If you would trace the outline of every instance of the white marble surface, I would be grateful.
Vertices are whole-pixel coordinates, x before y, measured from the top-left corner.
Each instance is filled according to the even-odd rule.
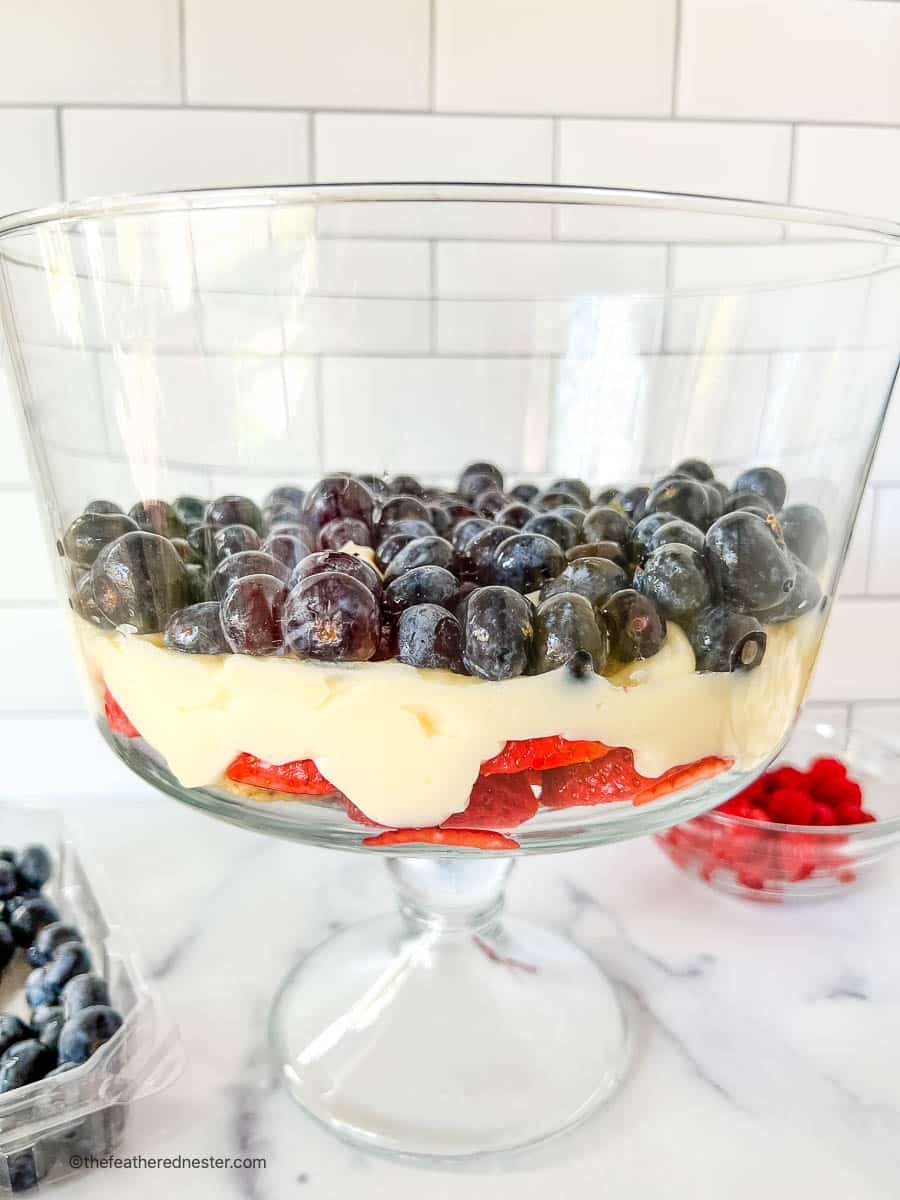
[[[900,961],[897,947],[900,853],[873,882],[834,901],[790,908],[754,905],[724,897],[680,876],[649,840],[521,862],[513,874],[507,902],[518,913],[573,933],[636,998],[637,1049],[629,1081],[612,1103],[575,1132],[541,1149],[483,1167],[432,1170],[388,1161],[350,1149],[308,1120],[269,1080],[265,1062],[265,1022],[270,996],[292,963],[330,931],[390,905],[392,897],[381,861],[278,842],[227,826],[133,784],[120,799],[67,799],[71,826],[89,848],[155,982],[180,1025],[188,1059],[182,1076],[167,1092],[137,1106],[121,1154],[265,1155],[268,1165],[260,1171],[87,1171],[59,1188],[68,1197],[244,1196],[249,1200],[298,1197],[432,1200],[504,1197],[651,1198],[758,1200],[816,1196],[821,1200],[896,1200],[900,1189]]]

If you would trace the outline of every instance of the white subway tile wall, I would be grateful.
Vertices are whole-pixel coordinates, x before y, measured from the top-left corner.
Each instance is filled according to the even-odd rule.
[[[256,0],[251,12],[238,0],[31,1],[5,12],[0,83],[0,211],[100,193],[236,184],[421,179],[590,183],[732,195],[897,217],[900,210],[900,4],[885,0],[593,0]],[[320,242],[314,269],[318,297],[298,321],[288,295],[234,296],[227,239],[258,248],[262,280],[270,279],[268,220],[221,215],[221,237],[195,242],[198,278],[213,294],[166,329],[165,372],[186,387],[215,369],[201,355],[231,346],[238,329],[246,367],[235,386],[271,427],[306,426],[302,465],[314,469],[320,455],[363,468],[373,453],[328,401],[389,409],[391,432],[423,466],[439,472],[454,467],[460,414],[480,424],[487,453],[513,412],[524,413],[517,468],[537,471],[554,456],[548,433],[554,388],[576,386],[585,361],[559,368],[560,333],[583,262],[616,264],[623,285],[657,288],[667,277],[696,282],[717,268],[709,246],[684,249],[671,262],[654,242],[672,234],[701,243],[734,232],[725,221],[716,230],[687,215],[678,226],[625,212],[606,218],[605,235],[630,239],[625,252],[572,246],[547,258],[545,302],[524,312],[515,303],[516,269],[548,255],[534,240],[603,238],[593,214],[501,211],[459,223],[479,244],[430,243],[424,225],[400,256],[378,237],[394,233],[373,210],[366,243]],[[111,757],[95,754],[64,648],[65,632],[8,384],[0,380],[0,515],[18,568],[0,574],[4,675],[0,691],[0,750],[9,764],[43,754],[50,719],[58,752],[43,779],[49,794],[70,786],[74,775],[111,792],[128,778]],[[900,415],[894,406],[874,467],[812,695],[823,720],[868,722],[900,734]],[[736,392],[740,419],[720,434],[727,455],[758,434],[766,402],[796,370],[809,370],[809,394],[846,376],[852,412],[853,360],[795,363],[777,348],[788,339],[750,314],[740,363],[727,352],[705,362],[704,387]],[[127,356],[116,364],[91,349],[68,360],[65,375],[89,401],[68,410],[51,430],[60,455],[80,453],[101,436],[141,443]],[[595,381],[639,398],[638,420],[648,420],[655,388],[691,394],[699,349],[677,312],[666,326],[650,301],[627,334],[642,354],[667,353],[635,375]],[[221,429],[201,446],[183,446],[183,479],[214,489],[227,478]],[[33,363],[50,384],[60,373],[58,349],[35,349]],[[369,277],[383,284],[385,255],[392,262],[390,299],[374,302],[365,290]],[[364,330],[381,357],[363,372],[346,351],[365,349]],[[329,285],[353,275],[360,294],[334,296]],[[247,488],[270,482],[247,455]],[[426,435],[421,404],[433,406],[436,437]],[[168,387],[167,380],[140,376],[140,387]],[[764,248],[747,248],[747,260],[765,264]],[[516,359],[534,344],[547,360]],[[474,352],[492,355],[478,366],[465,359]],[[764,224],[746,236],[769,237]]]

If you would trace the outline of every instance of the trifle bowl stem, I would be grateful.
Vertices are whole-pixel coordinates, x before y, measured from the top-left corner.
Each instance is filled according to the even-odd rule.
[[[270,1018],[270,1046],[277,1068],[295,1101],[334,1132],[366,1148],[408,1155],[451,1159],[526,1147],[571,1128],[611,1095],[625,1076],[629,1051],[628,1025],[616,988],[593,959],[571,940],[546,927],[504,916],[504,888],[514,862],[508,857],[443,859],[402,857],[387,861],[397,896],[397,911],[355,925],[329,938],[296,966],[279,989]]]

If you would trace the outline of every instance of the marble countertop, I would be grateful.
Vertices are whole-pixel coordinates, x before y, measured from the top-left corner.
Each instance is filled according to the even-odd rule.
[[[571,933],[637,998],[637,1047],[629,1080],[619,1094],[576,1132],[536,1150],[482,1167],[431,1169],[397,1163],[350,1149],[303,1115],[284,1092],[272,1086],[265,1059],[265,1023],[270,996],[293,962],[335,928],[390,907],[393,898],[381,861],[279,842],[227,826],[135,784],[117,800],[74,797],[64,803],[73,831],[87,849],[181,1031],[187,1057],[183,1074],[169,1090],[136,1106],[121,1154],[212,1156],[259,1154],[268,1160],[265,1170],[87,1170],[59,1188],[71,1200],[127,1194],[133,1200],[167,1194],[287,1200],[291,1197],[456,1200],[560,1196],[608,1200],[672,1197],[753,1200],[817,1195],[818,1200],[896,1200],[900,1190],[900,904],[900,853],[871,882],[832,901],[791,907],[758,906],[719,895],[681,876],[648,840],[520,862],[508,890],[509,909]]]

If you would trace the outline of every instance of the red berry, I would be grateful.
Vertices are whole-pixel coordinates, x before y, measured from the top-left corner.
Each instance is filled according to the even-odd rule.
[[[790,766],[782,766],[772,771],[767,774],[767,784],[770,791],[774,791],[786,788],[804,791],[808,790],[808,778],[806,773]]]
[[[814,791],[822,781],[832,779],[845,778],[847,774],[846,766],[836,758],[826,756],[815,759],[811,764],[808,770],[809,779]]]
[[[865,810],[861,810],[858,818],[857,823],[869,823],[877,821],[877,817],[873,814]]]
[[[761,822],[766,822],[770,820],[769,814],[764,808],[753,806],[747,814],[749,819]]]
[[[860,808],[862,801],[862,790],[858,784],[846,778],[835,778],[822,781],[815,787],[815,794],[817,799],[834,807],[844,804],[853,804]]]
[[[831,808],[826,804],[817,801],[813,806],[812,824],[820,826],[832,826],[836,824],[835,816]]]
[[[843,825],[849,825],[858,824],[863,822],[863,811],[860,804],[851,800],[839,802],[834,808],[834,813],[837,823]]]
[[[772,793],[768,798],[768,809],[772,819],[780,823],[805,825],[809,824],[812,818],[814,801],[806,792],[795,789],[782,788]]]

